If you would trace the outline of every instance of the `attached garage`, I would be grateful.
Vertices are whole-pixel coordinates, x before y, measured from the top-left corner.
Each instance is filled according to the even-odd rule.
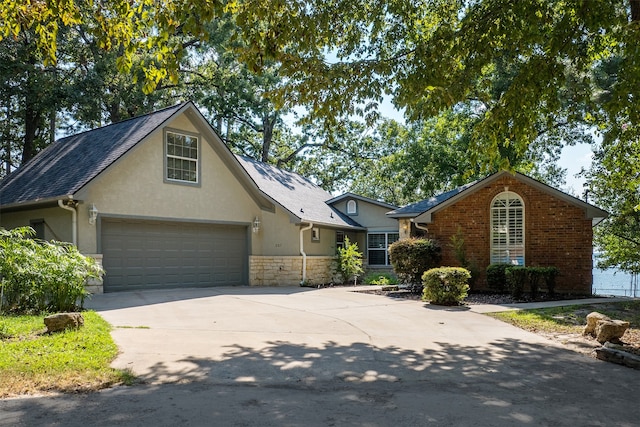
[[[101,245],[105,270],[104,285],[104,292],[187,287],[234,286],[248,284],[248,227],[238,225],[156,221],[127,219],[103,218],[101,222]]]

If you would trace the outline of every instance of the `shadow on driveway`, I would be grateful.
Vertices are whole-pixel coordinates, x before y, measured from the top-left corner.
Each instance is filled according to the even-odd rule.
[[[203,358],[185,358],[190,366],[179,373],[179,380],[172,384],[121,387],[93,394],[21,399],[0,401],[0,426],[37,425],[58,426],[164,425],[279,426],[381,426],[398,425],[497,426],[504,425],[555,426],[635,426],[640,418],[638,399],[640,372],[590,359],[559,348],[507,339],[496,341],[485,347],[477,347],[439,343],[440,349],[419,351],[357,343],[347,346],[329,342],[320,347],[276,341],[259,350],[231,344],[220,361]],[[153,367],[152,378],[161,377],[166,367],[160,363]],[[166,373],[175,376],[175,369]]]

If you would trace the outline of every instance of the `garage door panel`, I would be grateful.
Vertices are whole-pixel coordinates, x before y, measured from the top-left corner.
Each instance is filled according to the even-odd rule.
[[[166,222],[103,218],[102,223],[101,242],[104,266],[106,271],[104,286],[106,292],[152,288],[169,288],[187,286],[218,286],[243,285],[247,283],[248,270],[247,227],[240,226]]]

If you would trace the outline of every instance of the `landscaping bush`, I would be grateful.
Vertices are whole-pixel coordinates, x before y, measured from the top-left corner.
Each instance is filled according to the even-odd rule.
[[[421,279],[424,272],[438,265],[440,258],[440,247],[436,241],[430,239],[418,238],[411,238],[397,241],[389,246],[390,261],[398,278],[404,283],[421,286]]]
[[[457,305],[461,303],[467,295],[469,288],[468,282],[471,276],[470,272],[464,268],[456,267],[441,267],[431,269],[425,272],[422,277],[423,285],[423,300],[427,300],[434,304],[443,305]]]
[[[545,284],[548,294],[552,296],[555,295],[556,278],[559,274],[559,270],[555,267],[540,267],[541,271]]]
[[[99,278],[103,271],[94,259],[81,255],[75,246],[66,243],[41,241],[30,238],[36,233],[31,227],[23,227],[8,231],[0,228],[0,267],[1,285],[0,312],[29,313],[64,311],[72,311],[82,306],[85,298],[88,294],[85,285],[87,278]]]
[[[530,293],[533,300],[537,299],[540,288],[540,284],[544,279],[544,275],[545,267],[527,267],[527,274],[529,285]]]
[[[499,292],[505,292],[507,289],[507,282],[505,272],[506,269],[513,266],[511,264],[501,263],[495,263],[489,265],[486,270],[487,282],[488,287],[493,290]]]
[[[528,275],[528,268],[520,266],[511,266],[507,268],[506,267],[505,272],[506,282],[511,294],[514,298],[518,300],[522,299],[525,287],[527,283]]]
[[[352,279],[354,280],[354,285],[357,284],[357,277],[363,273],[362,264],[362,254],[358,249],[357,243],[351,243],[347,236],[345,237],[344,246],[343,248],[338,248],[337,263],[337,272],[341,275],[344,282],[347,282]]]
[[[394,276],[388,273],[379,273],[375,274],[370,274],[365,278],[364,283],[368,285],[377,285],[381,286],[396,285],[398,284],[398,279]]]

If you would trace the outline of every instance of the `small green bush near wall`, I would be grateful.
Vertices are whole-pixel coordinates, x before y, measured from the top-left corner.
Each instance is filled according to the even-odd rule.
[[[376,285],[383,286],[394,285],[398,284],[398,279],[391,274],[387,273],[378,273],[374,274],[370,274],[365,278],[364,283],[367,285]]]
[[[0,229],[0,269],[1,283],[0,312],[15,313],[30,313],[72,311],[83,304],[85,298],[88,294],[85,285],[87,278],[99,278],[103,271],[94,259],[81,255],[75,246],[66,243],[41,241],[30,238],[36,233],[29,226],[8,230]]]
[[[533,300],[537,299],[540,291],[541,285],[544,284],[549,295],[555,295],[555,280],[560,271],[555,267],[536,267],[508,266],[505,270],[505,275],[508,287],[511,294],[515,299],[522,299],[524,292],[528,289]]]
[[[390,260],[396,274],[402,282],[420,286],[422,276],[425,271],[438,265],[440,261],[440,255],[441,249],[438,243],[434,240],[422,238],[411,238],[397,241],[389,246]]]
[[[357,282],[357,278],[363,273],[362,262],[362,253],[359,251],[357,243],[351,243],[347,236],[345,237],[344,248],[338,248],[337,263],[337,269],[342,278],[345,283],[353,279],[355,285]]]
[[[506,269],[513,266],[511,264],[501,263],[495,263],[489,265],[486,270],[487,284],[489,288],[497,292],[505,292],[507,289],[507,284],[505,272]]]
[[[423,285],[423,300],[427,300],[434,304],[443,305],[458,305],[466,298],[469,288],[468,282],[471,277],[470,272],[466,269],[458,267],[442,267],[431,269],[425,272],[422,277]]]

